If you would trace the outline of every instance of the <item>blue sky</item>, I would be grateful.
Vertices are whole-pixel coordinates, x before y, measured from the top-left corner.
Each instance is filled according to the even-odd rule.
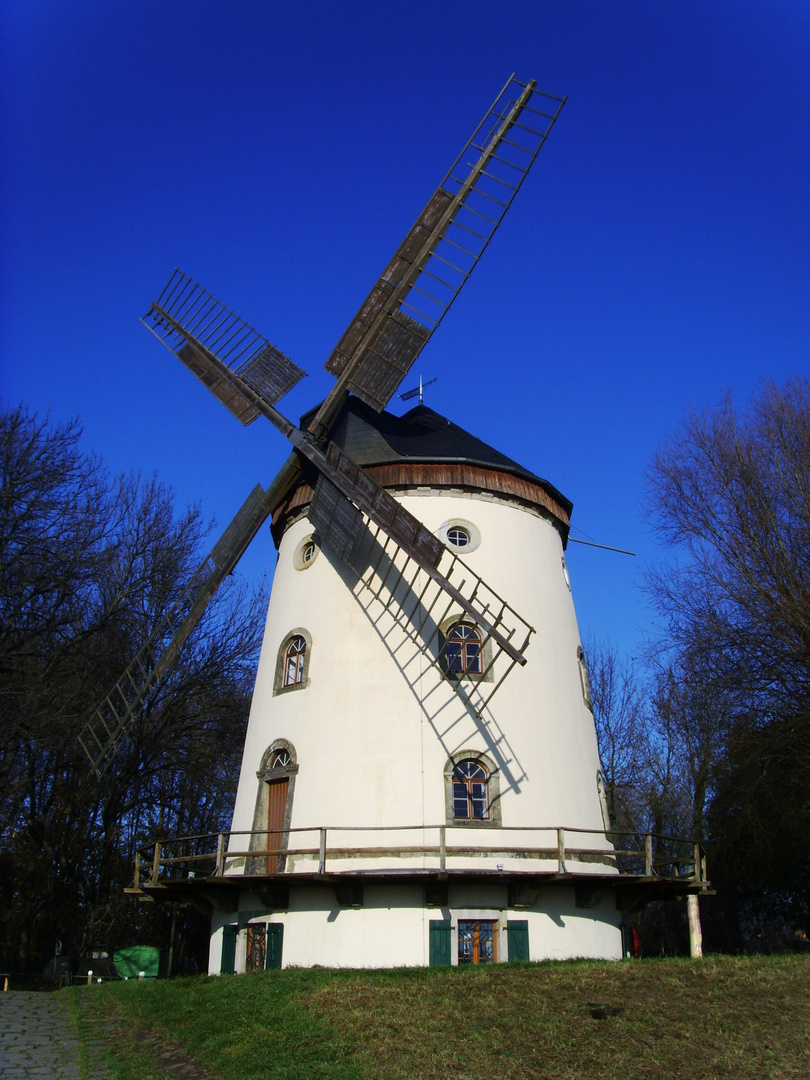
[[[333,382],[321,366],[388,259],[510,73],[569,100],[517,199],[480,264],[414,369],[437,380],[426,403],[557,485],[575,504],[572,535],[635,550],[637,559],[571,545],[568,558],[581,628],[635,652],[656,623],[638,587],[643,565],[657,554],[641,512],[645,462],[689,406],[711,406],[728,387],[742,403],[763,380],[808,373],[810,334],[810,6],[803,0],[640,2],[633,0],[511,3],[247,2],[243,0],[5,0],[1,6],[2,282],[0,395],[58,420],[81,416],[87,449],[95,449],[113,470],[154,472],[223,528],[256,482],[268,485],[289,449],[268,423],[243,429],[137,321],[177,265],[262,332],[310,374],[280,405],[294,419],[326,394]],[[273,569],[275,554],[266,531],[242,564],[249,578]]]

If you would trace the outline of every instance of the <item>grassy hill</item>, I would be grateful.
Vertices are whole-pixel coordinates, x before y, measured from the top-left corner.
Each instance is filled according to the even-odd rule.
[[[184,1057],[222,1080],[329,1078],[333,1080],[461,1080],[531,1078],[598,1078],[602,1080],[712,1078],[735,1080],[810,1077],[810,956],[688,959],[615,963],[579,962],[469,968],[378,971],[295,969],[233,977],[113,984],[70,990],[80,1032],[86,1036],[102,1022],[119,1051],[112,1065],[119,1080],[164,1080],[167,1042],[173,1043],[175,1063]]]

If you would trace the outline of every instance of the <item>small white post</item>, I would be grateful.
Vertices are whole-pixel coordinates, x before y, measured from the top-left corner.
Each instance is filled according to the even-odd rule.
[[[87,984],[88,986],[92,985],[93,972],[92,970],[88,970],[87,977]]]
[[[144,980],[145,978],[145,972],[140,970],[138,976],[139,980]]]

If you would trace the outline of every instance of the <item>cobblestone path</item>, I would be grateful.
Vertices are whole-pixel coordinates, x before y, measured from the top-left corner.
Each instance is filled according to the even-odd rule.
[[[60,992],[36,992],[8,991],[0,994],[0,1076],[5,1080],[82,1080],[79,1052],[80,1044],[67,1002]],[[90,1043],[87,1048],[87,1080],[107,1080],[109,1074],[103,1062],[100,1043]]]

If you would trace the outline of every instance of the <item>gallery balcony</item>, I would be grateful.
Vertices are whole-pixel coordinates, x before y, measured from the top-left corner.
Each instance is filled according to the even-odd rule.
[[[632,909],[652,900],[711,894],[704,849],[698,841],[646,833],[545,827],[494,827],[447,825],[399,827],[323,827],[288,829],[277,832],[224,832],[162,840],[136,853],[132,894],[155,901],[188,901],[209,910],[237,908],[239,891],[251,890],[271,907],[281,910],[288,906],[290,889],[308,886],[332,888],[341,906],[361,906],[363,885],[423,883],[428,906],[441,906],[450,881],[507,883],[514,906],[520,907],[520,896],[533,886],[574,885],[580,905],[607,889],[616,890],[619,907]]]

